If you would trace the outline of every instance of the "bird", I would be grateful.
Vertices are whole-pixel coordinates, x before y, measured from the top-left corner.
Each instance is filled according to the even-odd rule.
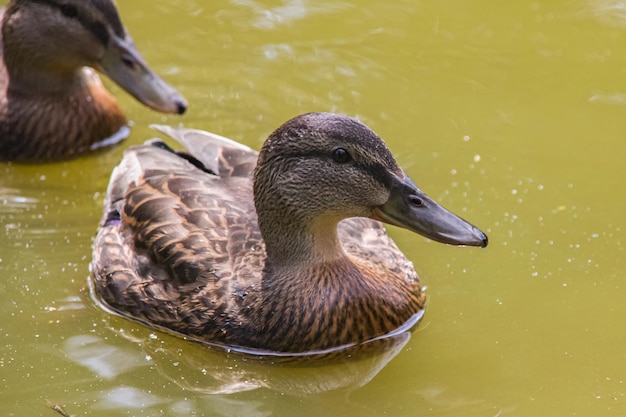
[[[119,142],[130,134],[127,121],[115,98],[106,90],[95,70],[104,74],[145,105],[159,112],[183,114],[188,106],[185,98],[151,70],[136,48],[129,34],[123,25],[113,0],[11,0],[1,12],[0,69],[0,161],[43,162],[74,157],[82,153]]]
[[[423,313],[427,296],[412,264],[387,234],[383,223],[398,226],[446,244],[486,247],[489,239],[482,231],[436,203],[420,190],[395,160],[385,143],[376,133],[357,119],[337,113],[306,113],[288,120],[268,137],[258,152],[238,142],[201,130],[163,126],[154,127],[182,144],[186,149],[176,150],[158,138],[128,149],[112,173],[104,201],[103,215],[93,244],[90,285],[94,299],[106,309],[127,318],[210,345],[245,353],[297,355],[338,350],[382,338],[412,323]]]

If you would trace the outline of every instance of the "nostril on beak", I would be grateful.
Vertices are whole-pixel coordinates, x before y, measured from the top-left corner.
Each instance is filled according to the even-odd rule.
[[[416,207],[421,207],[424,205],[423,200],[417,197],[413,196],[409,198],[410,203]]]

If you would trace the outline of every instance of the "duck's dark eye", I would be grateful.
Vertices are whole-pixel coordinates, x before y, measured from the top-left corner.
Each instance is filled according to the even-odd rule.
[[[62,4],[60,7],[61,12],[66,16],[72,18],[77,17],[78,13],[77,7],[71,4]]]
[[[343,148],[338,148],[333,151],[332,156],[333,160],[338,163],[346,163],[352,160],[352,158],[349,152]]]

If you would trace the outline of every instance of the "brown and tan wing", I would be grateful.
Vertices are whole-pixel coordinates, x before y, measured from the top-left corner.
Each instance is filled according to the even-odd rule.
[[[127,150],[119,166],[113,172],[107,196],[103,221],[95,241],[92,268],[96,292],[106,304],[124,315],[191,334],[207,335],[223,326],[219,321],[219,317],[236,317],[240,307],[233,299],[232,294],[254,285],[260,277],[264,255],[264,247],[257,224],[252,200],[251,179],[243,177],[220,178],[195,161],[191,162],[157,141]],[[251,244],[259,248],[258,252],[242,250]],[[256,274],[240,274],[241,269],[260,272]],[[206,319],[216,318],[215,322]]]

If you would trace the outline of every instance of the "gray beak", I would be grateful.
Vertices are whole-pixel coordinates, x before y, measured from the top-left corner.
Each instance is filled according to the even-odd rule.
[[[186,111],[187,103],[180,93],[164,81],[150,69],[135,47],[128,34],[124,39],[117,36],[112,36],[110,43],[103,58],[99,63],[98,69],[143,104],[157,111],[165,113],[182,114]]]
[[[407,175],[402,178],[394,176],[389,199],[386,203],[373,209],[371,217],[380,221],[407,229],[439,242],[448,244],[486,247],[488,243],[488,237],[476,227],[442,207],[420,190]]]

